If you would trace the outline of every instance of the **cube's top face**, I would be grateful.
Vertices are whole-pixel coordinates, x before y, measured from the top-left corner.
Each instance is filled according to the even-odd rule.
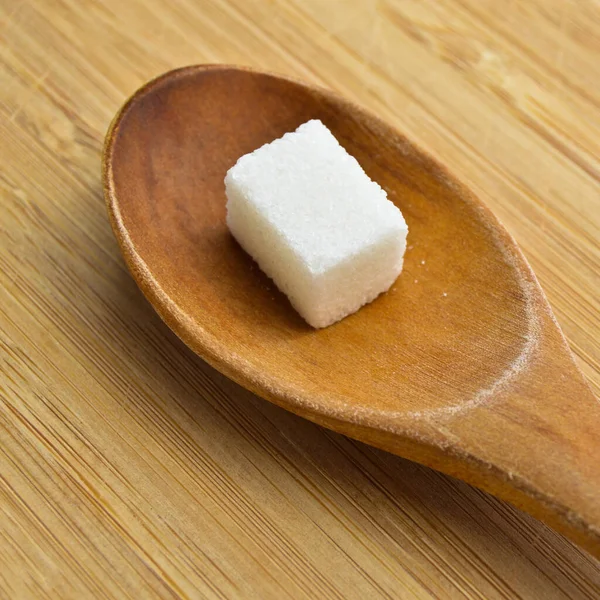
[[[320,121],[312,120],[302,125],[296,130],[240,158],[227,174],[226,186],[235,186],[246,199],[282,236],[310,271],[316,274],[325,272],[337,264],[392,234],[405,235],[407,226],[399,210],[388,199],[383,189],[366,175],[355,158],[349,155],[330,132]]]

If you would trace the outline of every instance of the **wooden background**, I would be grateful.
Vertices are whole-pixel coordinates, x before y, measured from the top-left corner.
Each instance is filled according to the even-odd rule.
[[[487,494],[425,468],[318,428],[257,398],[219,375],[184,347],[159,320],[129,277],[108,224],[101,191],[100,158],[103,136],[117,108],[142,82],[168,69],[192,63],[231,62],[278,71],[328,86],[372,109],[446,163],[492,207],[523,246],[596,393],[600,385],[600,2],[589,0],[0,0],[0,598],[7,598],[501,598],[600,598],[600,564],[546,527]]]

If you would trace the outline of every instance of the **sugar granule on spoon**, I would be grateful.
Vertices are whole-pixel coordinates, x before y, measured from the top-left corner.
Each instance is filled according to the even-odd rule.
[[[226,175],[227,223],[233,236],[284,293],[301,316],[314,328],[326,327],[354,312],[388,290],[402,270],[408,228],[400,210],[388,199],[384,190],[367,176],[355,158],[348,154],[325,125],[320,120],[310,120],[292,132],[241,157]]]

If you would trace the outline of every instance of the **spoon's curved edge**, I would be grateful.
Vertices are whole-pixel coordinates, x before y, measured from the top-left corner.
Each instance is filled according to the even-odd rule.
[[[167,80],[209,70],[235,70],[275,77],[306,88],[302,80],[241,66],[218,64],[184,66],[165,73],[149,81],[130,96],[112,120],[106,135],[102,156],[103,187],[110,222],[129,270],[145,296],[168,327],[190,348],[213,367],[243,387],[283,408],[318,424],[373,446],[378,447],[463,480],[510,502],[564,534],[594,555],[600,558],[600,529],[588,523],[568,507],[540,492],[525,479],[514,476],[457,447],[446,434],[444,425],[448,419],[433,422],[429,414],[419,423],[418,414],[414,413],[358,412],[350,406],[321,403],[303,395],[301,390],[282,389],[274,382],[256,370],[240,356],[225,350],[219,340],[186,314],[161,287],[136,249],[123,222],[114,188],[112,157],[120,123],[136,101]],[[536,304],[544,309],[552,320],[556,323],[535,275],[514,239],[488,207],[431,155],[406,139],[409,147],[442,178],[459,191],[463,200],[471,204],[494,224],[494,233],[510,255],[511,261],[531,287]],[[314,90],[352,109],[353,113],[379,124],[384,131],[394,129],[362,108],[324,88],[309,86]],[[557,323],[557,330],[575,365],[574,357]],[[446,417],[453,418],[457,414],[451,413]]]
[[[325,88],[310,86],[297,79],[247,67],[221,64],[187,66],[169,71],[149,81],[129,97],[112,120],[105,138],[102,160],[104,194],[111,224],[128,266],[136,281],[159,314],[170,326],[169,319],[174,320],[172,327],[188,346],[213,366],[238,383],[264,397],[285,399],[287,409],[293,410],[305,408],[313,413],[346,421],[363,423],[375,429],[388,429],[393,433],[402,434],[407,428],[412,430],[416,420],[451,419],[463,412],[481,405],[479,399],[467,400],[459,406],[442,407],[423,411],[357,411],[354,405],[339,403],[334,405],[329,399],[321,403],[319,398],[308,397],[302,388],[294,389],[289,385],[284,391],[273,381],[223,345],[221,341],[188,316],[163,290],[136,249],[123,222],[114,188],[112,165],[112,155],[120,124],[134,103],[166,81],[190,75],[200,71],[241,71],[271,77],[313,90],[347,108],[364,120],[379,125],[381,133],[394,129],[361,107]],[[449,186],[453,187],[463,200],[482,214],[482,222],[493,224],[489,227],[491,236],[513,268],[518,271],[523,284],[527,285],[529,301],[543,307],[549,306],[534,273],[514,239],[491,210],[432,156],[394,131],[424,164]],[[498,394],[490,394],[484,401],[493,401]]]

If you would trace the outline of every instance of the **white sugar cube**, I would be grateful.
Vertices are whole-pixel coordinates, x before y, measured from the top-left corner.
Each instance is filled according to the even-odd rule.
[[[313,328],[325,327],[351,314],[389,288],[401,271],[408,229],[401,212],[387,197],[385,191],[368,177],[354,157],[349,155],[321,121],[311,120],[292,132],[240,158],[228,172],[225,180],[227,199],[227,224],[232,234],[264,271],[288,297],[295,308]]]

